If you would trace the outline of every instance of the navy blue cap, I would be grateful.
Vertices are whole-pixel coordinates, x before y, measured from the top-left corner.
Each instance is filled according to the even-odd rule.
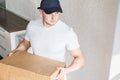
[[[59,0],[42,0],[40,4],[40,5],[41,6],[36,9],[40,9],[44,10],[46,14],[50,14],[54,12],[61,12],[62,13],[63,12],[61,7],[60,4]]]

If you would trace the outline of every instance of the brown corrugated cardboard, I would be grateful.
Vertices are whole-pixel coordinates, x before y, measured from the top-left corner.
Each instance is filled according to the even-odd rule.
[[[17,51],[16,53],[11,56],[5,58],[0,61],[0,80],[57,80],[55,79],[57,75],[59,72],[58,70],[57,72],[57,67],[65,67],[65,63],[63,62],[56,61],[54,60],[39,56],[26,53],[27,52],[23,52]]]

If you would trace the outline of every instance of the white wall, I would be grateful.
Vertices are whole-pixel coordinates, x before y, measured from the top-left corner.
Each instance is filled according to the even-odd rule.
[[[119,0],[118,13],[117,11],[116,22],[116,26],[115,31],[114,42],[113,49],[111,62],[110,75],[110,80],[119,80],[120,78],[120,0]]]
[[[40,16],[37,10],[37,6],[39,6],[39,4],[40,0],[6,0],[6,8],[11,11],[29,20],[39,18],[37,17],[41,17]]]
[[[77,71],[73,72],[68,75],[68,80],[108,80],[109,74],[109,70],[111,57],[112,51],[112,46],[114,33],[115,23],[115,19],[117,7],[117,0],[60,0],[64,11],[64,13],[61,17],[61,19],[69,25],[73,27],[77,33],[79,38],[79,41],[85,57],[85,62],[86,60],[85,66],[81,69]],[[39,0],[17,0],[7,0],[7,9],[8,9],[19,15],[24,17],[30,20],[30,19],[34,19],[39,18],[36,8],[36,5],[38,5]],[[68,64],[72,59],[69,55],[68,58]]]
[[[73,2],[73,0],[64,0],[66,1],[62,1],[62,2],[64,9],[64,14],[62,18],[64,21],[70,25],[72,25],[78,34],[81,46],[83,49],[83,50],[85,57],[86,63],[83,69],[80,70],[76,72],[69,74],[73,76],[69,76],[69,80],[108,80],[109,74],[110,61],[112,52],[112,45],[114,33],[115,23],[116,14],[117,6],[117,1],[115,0],[77,0]]]

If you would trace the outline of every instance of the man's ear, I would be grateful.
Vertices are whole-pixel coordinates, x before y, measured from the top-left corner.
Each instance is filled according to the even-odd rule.
[[[42,16],[43,12],[40,8],[39,10],[39,11]]]

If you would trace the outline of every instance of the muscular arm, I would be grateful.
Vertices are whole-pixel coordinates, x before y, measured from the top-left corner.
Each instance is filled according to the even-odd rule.
[[[70,53],[74,58],[71,64],[68,68],[68,72],[70,72],[76,70],[80,68],[84,65],[84,57],[83,56],[82,51],[79,47],[78,49],[71,51],[70,52]]]
[[[8,56],[11,56],[14,52],[18,50],[21,51],[27,51],[28,50],[30,46],[30,42],[24,39],[22,39],[24,40],[20,42],[15,50],[11,51]]]
[[[71,51],[69,51],[70,53],[74,58],[70,65],[66,68],[63,68],[61,67],[57,69],[60,70],[60,73],[57,78],[61,78],[62,77],[66,74],[79,69],[84,65],[84,58],[82,52],[83,51],[79,48]]]

